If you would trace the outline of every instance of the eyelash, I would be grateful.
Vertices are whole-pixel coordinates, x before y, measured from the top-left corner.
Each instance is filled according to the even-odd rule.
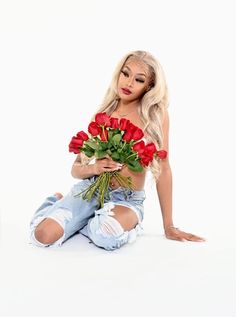
[[[130,76],[129,75],[127,72],[122,70],[121,73],[126,77]],[[137,77],[136,81],[140,83],[144,83],[144,80],[142,79],[138,79]]]

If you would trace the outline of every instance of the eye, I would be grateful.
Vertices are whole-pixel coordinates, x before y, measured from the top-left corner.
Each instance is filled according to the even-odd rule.
[[[142,79],[138,79],[137,77],[136,81],[140,83],[144,83],[145,81]]]
[[[126,77],[130,76],[129,75],[128,72],[127,72],[123,70],[120,72]]]

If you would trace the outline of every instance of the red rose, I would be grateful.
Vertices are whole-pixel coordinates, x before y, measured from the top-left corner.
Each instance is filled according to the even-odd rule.
[[[88,136],[84,131],[81,131],[77,133],[77,137],[85,141],[87,141],[89,137]]]
[[[141,160],[141,162],[140,160],[141,165],[146,166],[150,165],[149,164],[152,160],[152,158],[147,156],[144,156]]]
[[[129,141],[134,140],[136,141],[142,139],[142,138],[144,135],[143,131],[139,128],[133,124],[132,123],[125,121],[127,122],[122,122],[123,127],[121,128],[125,127],[123,130],[126,130],[126,132],[123,137],[123,139],[129,142]]]
[[[115,129],[119,128],[118,118],[110,118],[111,128]]]
[[[102,130],[97,124],[96,122],[91,122],[88,127],[88,132],[94,136],[96,136],[100,134]]]
[[[156,147],[154,143],[148,143],[146,146],[143,140],[142,141],[135,143],[133,147],[133,150],[137,151],[140,159],[140,163],[144,166],[148,166],[149,164],[153,159],[154,155],[156,152]]]
[[[167,151],[163,150],[159,150],[155,153],[157,153],[157,156],[161,159],[165,159],[167,156]]]
[[[148,166],[149,164],[153,159],[154,154],[156,151],[156,147],[154,143],[150,143],[145,146],[143,151],[142,152],[140,151],[138,152],[139,156],[141,159],[140,163],[145,166]]]
[[[77,148],[71,147],[69,145],[69,152],[73,152],[75,154],[79,154],[80,152],[81,151]]]
[[[147,153],[151,153],[153,155],[156,151],[156,147],[154,143],[150,143],[146,145],[145,151],[147,151]]]
[[[133,145],[133,150],[139,153],[142,153],[144,151],[145,145],[144,141],[143,140],[139,142],[138,142]]]
[[[101,131],[100,135],[101,141],[105,142],[106,141],[108,140],[108,130],[103,130],[105,131]]]
[[[135,132],[134,130],[133,133],[132,139],[137,141],[138,140],[142,139],[144,135],[143,131],[139,128],[136,128]]]
[[[69,152],[74,152],[76,154],[80,153],[80,149],[83,145],[84,141],[83,140],[78,138],[78,137],[73,136],[69,145]]]
[[[120,118],[119,126],[120,124],[120,128],[122,131],[126,130],[130,122],[130,121],[124,118],[122,118],[121,120]]]
[[[100,126],[104,126],[109,127],[111,125],[110,121],[110,117],[104,112],[102,113],[100,113],[96,114],[95,118],[95,122]]]
[[[152,152],[149,152],[145,149],[143,153],[138,153],[140,158],[142,159],[146,158],[150,158],[148,159],[153,160],[153,156],[154,156]]]
[[[130,131],[126,131],[123,136],[122,139],[127,142],[130,142],[132,140],[133,136],[131,132]]]
[[[138,127],[133,124],[130,122],[129,123],[127,127],[127,130],[131,131],[129,132],[134,132]]]

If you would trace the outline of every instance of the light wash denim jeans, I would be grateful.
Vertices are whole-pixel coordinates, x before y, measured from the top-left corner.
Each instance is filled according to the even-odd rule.
[[[115,250],[125,244],[134,242],[143,231],[142,221],[144,216],[143,205],[145,198],[145,193],[143,190],[139,191],[135,191],[120,187],[114,190],[109,188],[110,200],[106,199],[103,208],[97,210],[97,196],[95,195],[91,201],[84,200],[81,196],[74,197],[89,186],[95,181],[95,176],[81,181],[74,185],[69,193],[60,200],[55,196],[47,197],[43,204],[37,209],[30,223],[30,243],[39,246],[60,246],[69,238],[76,233],[81,233],[88,238],[97,246],[109,250]],[[34,233],[37,225],[46,218],[50,218],[56,221],[60,224],[64,231],[63,236],[58,240],[50,245],[44,244],[36,240]],[[120,224],[112,215],[115,213],[111,212],[115,205],[120,205],[128,207],[134,211],[138,218],[138,223],[134,228],[129,231],[125,231]]]

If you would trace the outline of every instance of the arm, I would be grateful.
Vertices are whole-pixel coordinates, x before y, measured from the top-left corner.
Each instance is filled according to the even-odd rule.
[[[172,214],[172,175],[171,168],[169,162],[168,155],[167,158],[160,162],[161,166],[161,174],[156,184],[157,192],[160,204],[162,215],[165,234],[167,238],[175,240],[184,241],[188,240],[193,241],[205,241],[205,239],[197,236],[190,233],[187,233],[178,229],[174,227],[173,223]],[[167,111],[166,111],[163,122],[163,149],[169,153],[169,146],[168,142],[169,138],[169,116]]]
[[[162,215],[163,221],[163,225],[165,230],[171,226],[173,226],[172,211],[172,175],[171,168],[169,162],[168,155],[167,157],[166,159],[160,161],[161,174],[159,177],[158,181],[156,184],[157,192],[160,204]],[[164,138],[163,141],[163,149],[167,151],[169,155],[169,145],[168,143],[169,137],[168,138],[169,133],[169,117],[167,112],[166,112],[163,123],[163,134]]]
[[[110,172],[121,169],[122,165],[112,160],[111,158],[107,157],[103,159],[96,160],[94,164],[88,164],[88,162],[84,164],[82,163],[81,154],[78,154],[72,166],[71,173],[71,175],[75,178],[81,179],[85,179],[95,175],[99,175],[104,172]]]
[[[71,173],[72,177],[80,179],[85,179],[95,175],[94,164],[83,164],[81,158],[81,154],[78,154],[72,166]]]
[[[163,226],[165,230],[169,228],[171,226],[173,226],[172,211],[172,174],[170,166],[167,158],[166,157],[165,162],[161,162],[161,174],[157,183],[156,184],[157,192],[161,209],[163,222]]]

